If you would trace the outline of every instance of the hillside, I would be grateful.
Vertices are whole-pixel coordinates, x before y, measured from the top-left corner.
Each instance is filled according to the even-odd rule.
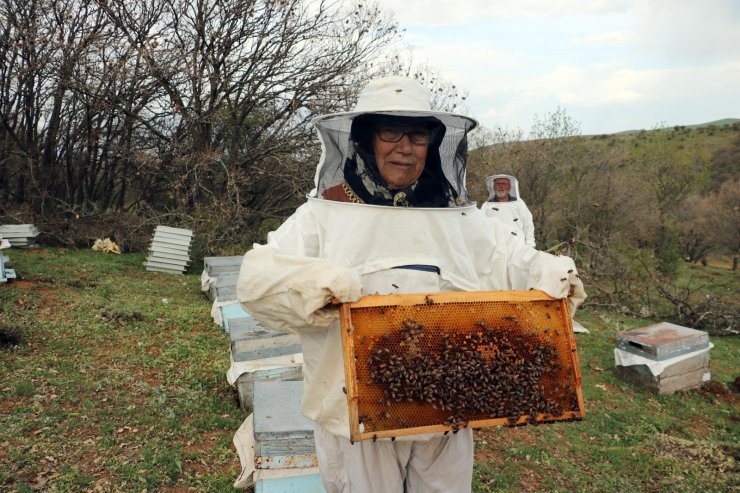
[[[613,134],[587,135],[576,137],[582,145],[593,146],[592,152],[595,156],[613,154],[616,148],[624,149],[625,161],[615,166],[624,168],[627,175],[631,167],[628,162],[634,159],[635,155],[644,152],[650,148],[660,149],[664,152],[677,153],[708,163],[711,182],[715,187],[729,178],[740,177],[740,119],[728,118],[705,123],[648,130],[629,130]],[[467,180],[468,188],[474,199],[479,203],[487,199],[484,183],[485,178],[493,174],[505,172],[508,163],[501,157],[507,154],[499,148],[515,145],[526,146],[529,142],[533,147],[536,141],[521,141],[500,143],[480,147],[470,151]],[[491,154],[495,154],[497,159],[491,160]]]
[[[711,127],[715,127],[730,126],[740,122],[740,119],[736,118],[725,118],[722,119],[704,123],[687,125],[678,125],[671,127],[667,127],[657,130],[670,130],[678,128],[686,128],[695,129]],[[632,130],[628,130],[617,132],[611,135],[627,135],[637,133],[645,130],[643,129],[636,129]]]

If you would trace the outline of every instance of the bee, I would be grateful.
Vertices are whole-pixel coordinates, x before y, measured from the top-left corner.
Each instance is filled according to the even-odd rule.
[[[434,304],[434,301],[431,296],[427,295],[425,298],[425,302],[427,305],[431,305]]]
[[[517,233],[516,233],[512,231],[511,234],[515,236],[518,236]]]
[[[492,207],[493,210],[498,211],[499,211],[499,209],[495,207]]]
[[[512,220],[516,222],[517,220],[518,222],[518,218],[516,218]]]
[[[563,282],[567,280],[567,278],[561,278],[560,281]]]
[[[359,340],[358,343],[360,345],[364,345],[366,341],[367,337],[364,335],[362,335]]]
[[[393,283],[392,282],[392,286],[396,289],[400,288],[399,287],[397,284]]]
[[[346,387],[342,387],[342,390],[345,395],[347,394],[347,390]]]
[[[573,269],[569,269],[567,272],[570,274],[571,273],[573,273]]]
[[[464,212],[460,213],[464,216],[466,216],[466,213]]]

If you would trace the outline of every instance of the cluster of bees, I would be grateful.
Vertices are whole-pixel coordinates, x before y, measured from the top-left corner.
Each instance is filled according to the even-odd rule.
[[[367,366],[371,380],[384,390],[381,403],[390,406],[400,402],[426,403],[449,416],[444,423],[454,431],[463,428],[473,419],[507,418],[510,425],[517,424],[521,417],[527,416],[530,423],[562,415],[568,406],[578,405],[576,393],[556,380],[562,369],[555,346],[535,335],[493,328],[484,323],[478,323],[470,333],[446,333],[432,337],[423,325],[413,320],[406,320],[399,331],[387,334],[378,340],[370,353]]]

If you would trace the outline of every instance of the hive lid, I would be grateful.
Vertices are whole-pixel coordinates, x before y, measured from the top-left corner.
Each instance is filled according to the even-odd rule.
[[[666,322],[660,323],[625,332],[619,333],[616,338],[616,347],[625,351],[645,357],[653,360],[660,361],[707,348],[709,344],[708,333]]]

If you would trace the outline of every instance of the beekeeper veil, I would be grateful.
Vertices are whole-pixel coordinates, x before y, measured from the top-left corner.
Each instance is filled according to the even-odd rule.
[[[490,175],[492,176],[487,177],[485,182],[486,184],[488,196],[488,201],[493,200],[496,195],[494,187],[494,181],[497,179],[504,178],[508,179],[510,184],[510,188],[509,195],[513,198],[520,199],[520,196],[518,179],[511,175],[503,174]]]
[[[441,207],[467,205],[471,202],[465,184],[467,149],[467,133],[478,124],[474,119],[460,114],[431,110],[431,93],[416,81],[405,77],[392,76],[371,81],[363,90],[353,111],[319,116],[313,120],[322,144],[322,153],[315,177],[315,189],[310,196],[321,197],[326,190],[346,182],[365,202],[383,205],[392,204],[392,195],[395,191],[388,189],[382,179],[375,163],[372,140],[375,129],[384,125],[410,125],[426,127],[431,136],[424,171],[417,181],[404,191],[411,199],[412,205],[419,207]]]

